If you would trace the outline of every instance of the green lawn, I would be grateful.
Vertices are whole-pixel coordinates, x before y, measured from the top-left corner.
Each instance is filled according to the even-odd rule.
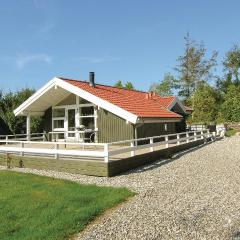
[[[19,173],[7,171],[0,171],[0,239],[5,240],[9,239],[13,240],[18,239],[25,240],[42,239],[46,240],[51,239],[66,239],[72,235],[79,232],[91,221],[105,210],[115,206],[135,194],[124,188],[100,187],[93,185],[82,185],[68,181],[61,180],[29,174]]]

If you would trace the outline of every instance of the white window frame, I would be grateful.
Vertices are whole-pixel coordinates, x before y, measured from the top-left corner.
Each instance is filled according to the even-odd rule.
[[[65,116],[63,117],[53,117],[53,110],[56,109],[62,109],[60,108],[65,109],[64,107],[53,107],[52,110],[52,131],[63,131],[65,130],[65,126],[66,122],[65,124],[66,120],[66,109],[65,112]],[[64,122],[64,127],[62,128],[54,128],[54,121],[57,120],[63,120]]]
[[[52,131],[64,131],[64,132],[68,131],[68,110],[71,109],[75,109],[75,126],[78,127],[79,127],[80,123],[80,119],[85,118],[94,118],[94,131],[98,131],[97,124],[97,120],[98,116],[97,111],[97,107],[95,104],[91,103],[79,104],[80,97],[78,96],[76,96],[76,104],[72,105],[66,105],[56,106],[52,106]],[[93,115],[85,116],[81,116],[81,108],[85,108],[83,107],[93,107],[94,109],[94,113]],[[56,109],[61,109],[61,108],[65,109],[65,117],[53,117],[53,110]],[[64,128],[54,128],[54,120],[64,120]],[[66,133],[65,139],[69,138],[70,139],[72,137],[68,137]],[[97,136],[95,141],[97,142]]]

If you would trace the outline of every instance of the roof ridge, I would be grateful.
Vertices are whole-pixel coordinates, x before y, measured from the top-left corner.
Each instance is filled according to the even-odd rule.
[[[109,85],[105,84],[102,84],[96,83],[96,85],[108,87],[122,90],[137,92],[144,93],[148,93],[150,92],[140,90],[132,89],[119,88],[119,87]],[[75,81],[84,83],[88,83],[88,81],[86,80],[82,80],[72,79],[64,77],[58,77],[58,78],[67,80],[71,81]],[[176,97],[174,96],[162,96],[157,94],[157,96],[164,98],[165,98]]]

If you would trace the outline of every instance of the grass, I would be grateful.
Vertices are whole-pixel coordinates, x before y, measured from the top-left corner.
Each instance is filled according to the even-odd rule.
[[[235,135],[236,134],[236,130],[235,129],[231,129],[231,128],[227,130],[225,136],[230,137]]]
[[[59,240],[68,238],[84,229],[86,225],[106,210],[115,206],[135,194],[124,188],[100,187],[93,185],[83,185],[68,181],[62,180],[30,174],[12,172],[8,171],[0,171],[0,240],[15,240],[19,239],[23,240],[34,239],[57,239]]]

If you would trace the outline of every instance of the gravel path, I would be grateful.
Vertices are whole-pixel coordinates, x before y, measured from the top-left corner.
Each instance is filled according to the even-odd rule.
[[[95,183],[99,185],[125,186],[139,194],[118,208],[106,214],[97,221],[89,226],[85,231],[77,236],[76,239],[93,240],[110,239],[136,239],[140,240],[165,239],[240,239],[240,140],[238,136],[216,142],[177,157],[175,159],[162,161],[149,166],[140,168],[127,174],[111,178],[101,178],[59,173],[25,169],[20,171],[31,172],[56,177],[69,179],[83,183]]]

